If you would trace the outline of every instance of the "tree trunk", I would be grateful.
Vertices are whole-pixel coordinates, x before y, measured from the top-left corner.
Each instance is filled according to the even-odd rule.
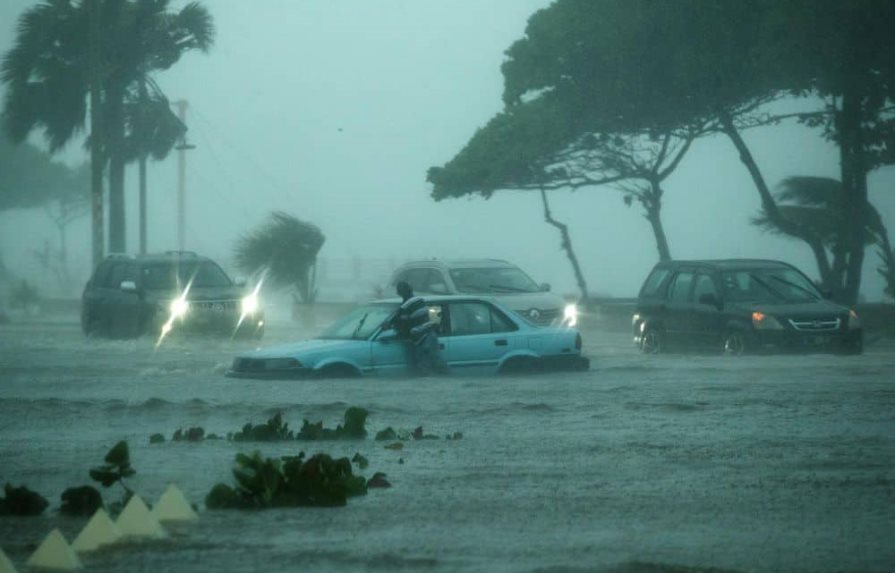
[[[122,152],[124,137],[123,90],[115,88],[107,88],[108,128],[109,139],[106,148],[110,163],[109,176],[109,251],[121,253],[126,252],[124,188],[125,162]]]
[[[556,220],[552,217],[545,191],[542,188],[540,191],[543,204],[545,221],[559,230],[561,235],[561,248],[565,251],[570,262],[581,294],[580,304],[586,305],[589,298],[587,286],[576,255],[572,245],[567,225]]]
[[[92,246],[92,264],[95,269],[102,260],[104,253],[104,225],[103,186],[102,182],[104,163],[103,152],[103,137],[101,105],[101,53],[100,44],[102,31],[99,0],[90,0],[89,25],[90,32],[89,41],[90,101],[90,130],[91,182]]]
[[[646,212],[645,216],[650,223],[653,231],[659,256],[660,261],[671,261],[671,255],[667,239],[661,219],[661,200],[663,193],[660,183],[657,181],[650,181],[650,190],[643,196],[639,197],[641,203],[644,207]]]
[[[848,252],[847,266],[845,273],[844,290],[841,302],[850,305],[856,304],[859,293],[864,259],[867,215],[867,169],[865,159],[861,123],[861,105],[860,98],[849,83],[843,95],[842,109],[839,113],[837,128],[839,135],[841,170],[841,176],[845,201],[846,213],[841,234]]]
[[[760,195],[763,209],[768,219],[777,229],[786,234],[804,241],[811,249],[817,262],[820,278],[826,289],[830,289],[831,271],[829,261],[822,240],[813,233],[785,217],[781,214],[762,174],[749,149],[740,135],[729,114],[724,111],[719,111],[718,116],[724,132],[736,147],[742,162],[746,167]]]
[[[140,254],[147,254],[147,248],[147,158],[145,154],[140,157],[138,166],[139,168],[139,250]]]

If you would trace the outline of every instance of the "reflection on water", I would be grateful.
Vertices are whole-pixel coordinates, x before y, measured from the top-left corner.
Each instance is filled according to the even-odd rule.
[[[359,442],[257,444],[267,456],[322,451],[351,457],[358,451],[371,461],[367,472],[384,471],[394,487],[351,500],[346,508],[274,510],[260,513],[204,512],[199,525],[179,527],[170,541],[118,550],[86,559],[89,570],[256,571],[262,558],[265,570],[561,570],[664,571],[667,563],[701,569],[830,571],[885,570],[895,564],[895,503],[895,354],[891,346],[873,345],[863,357],[811,356],[730,359],[718,356],[639,356],[625,333],[584,327],[585,346],[594,368],[589,372],[524,377],[311,381],[245,381],[222,377],[233,355],[253,343],[215,339],[171,339],[155,353],[152,341],[84,341],[74,320],[5,326],[0,338],[0,482],[25,483],[57,505],[64,488],[89,483],[87,472],[118,439],[128,439],[137,474],[129,484],[151,501],[174,481],[198,504],[216,481],[229,482],[232,456],[253,446],[220,442],[148,444],[149,435],[196,425],[223,436],[278,412],[296,430],[304,418],[334,427],[350,404],[368,408],[370,434],[387,427],[412,429],[420,425],[434,435],[462,432],[464,439],[409,442],[402,451],[387,450],[371,439]],[[19,565],[51,527],[59,526],[71,540],[84,523],[49,512],[36,519],[0,518],[0,538],[4,550]],[[290,325],[274,325],[265,344],[297,339],[307,335]]]

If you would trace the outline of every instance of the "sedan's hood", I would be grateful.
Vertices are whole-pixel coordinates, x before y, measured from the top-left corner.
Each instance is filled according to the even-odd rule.
[[[355,349],[358,345],[369,344],[367,340],[336,340],[312,339],[303,341],[262,348],[249,353],[241,354],[240,357],[249,358],[270,358],[293,357],[301,360],[303,356],[309,356],[321,353],[337,353],[342,350]]]

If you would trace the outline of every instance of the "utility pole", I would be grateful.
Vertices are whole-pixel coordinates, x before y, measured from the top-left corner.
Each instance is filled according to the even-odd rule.
[[[139,250],[140,254],[147,254],[147,248],[147,155],[145,151],[140,154],[138,166],[139,180]],[[145,107],[147,104],[148,96],[145,76],[140,79],[140,95],[141,113],[145,113]]]
[[[91,187],[92,221],[92,258],[93,268],[97,267],[103,258],[104,254],[103,171],[104,164],[103,149],[102,115],[100,111],[101,103],[102,76],[100,0],[89,0],[89,63],[90,85],[90,117]]]
[[[185,219],[186,151],[195,148],[195,145],[187,144],[185,133],[180,144],[176,146],[178,153],[178,182],[177,205],[177,224],[178,250],[185,251]],[[189,103],[185,100],[181,99],[174,103],[178,109],[179,120],[186,126],[186,110]]]

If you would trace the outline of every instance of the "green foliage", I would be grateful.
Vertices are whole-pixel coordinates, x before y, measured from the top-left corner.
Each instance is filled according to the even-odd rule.
[[[150,436],[149,440],[150,444],[155,444],[164,443],[165,441],[164,435],[160,433],[155,433]]]
[[[133,476],[136,472],[131,466],[129,456],[129,449],[126,441],[121,441],[114,445],[109,451],[105,457],[105,464],[91,469],[89,473],[91,478],[100,483],[105,487],[110,487],[116,483],[120,483],[127,492],[131,492],[124,482],[124,478]]]
[[[272,212],[268,222],[241,238],[235,247],[235,264],[241,271],[252,274],[263,274],[266,280],[272,282],[275,286],[294,289],[304,302],[312,302],[316,294],[313,288],[313,270],[317,256],[325,241],[325,237],[319,228],[312,224],[298,219],[284,212]]]
[[[336,429],[332,429],[324,428],[322,421],[312,424],[305,419],[302,427],[295,439],[309,441],[318,440],[364,439],[367,434],[365,427],[365,423],[368,413],[365,409],[358,407],[349,407],[346,411],[343,418],[344,425],[338,425]]]
[[[386,474],[381,472],[377,472],[368,480],[366,485],[368,489],[381,489],[388,488],[392,487],[390,482],[386,478]]]
[[[205,438],[205,430],[201,427],[191,427],[185,430],[179,429],[175,431],[172,437],[172,441],[185,441],[194,442],[203,441]]]
[[[49,155],[28,143],[13,145],[5,135],[0,134],[0,211],[9,209],[37,207],[54,201],[67,202],[87,202],[90,187],[89,172],[83,169],[72,169],[61,163],[52,161]]]
[[[41,514],[48,505],[48,501],[37,493],[30,490],[25,486],[15,488],[11,484],[7,483],[4,488],[5,492],[5,497],[0,499],[0,516],[35,516]]]
[[[14,308],[18,308],[25,310],[38,303],[40,299],[39,292],[37,288],[23,279],[18,285],[11,290],[10,295],[10,306]]]
[[[360,454],[361,453],[357,453],[352,457],[351,461],[357,464],[358,468],[363,470],[367,468],[369,464],[368,459]]]
[[[288,424],[283,422],[281,412],[277,412],[274,416],[269,419],[265,424],[261,424],[254,426],[249,423],[245,424],[242,430],[229,437],[233,441],[277,441],[290,440],[294,439],[293,432],[288,429]]]
[[[377,441],[392,441],[398,438],[397,432],[390,426],[385,429],[378,432],[377,433],[374,439]]]
[[[61,514],[71,516],[92,516],[98,509],[103,507],[103,501],[100,492],[95,488],[88,485],[66,489],[61,496],[62,504],[59,510]]]
[[[336,460],[325,454],[318,454],[305,461],[303,452],[296,456],[289,456],[278,459],[263,458],[258,451],[251,455],[237,454],[236,459],[236,468],[232,471],[236,482],[235,488],[224,484],[216,484],[206,497],[206,506],[210,509],[259,509],[273,507],[313,506],[324,507],[345,506],[348,498],[366,494],[367,487],[364,479],[353,474],[350,461],[346,457]]]

